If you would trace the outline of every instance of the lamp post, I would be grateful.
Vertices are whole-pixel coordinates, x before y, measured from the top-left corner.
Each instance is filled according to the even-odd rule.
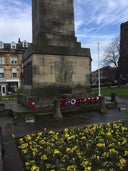
[[[101,86],[100,83],[100,61],[99,57],[100,59],[99,52],[99,41],[98,43],[98,96],[101,96],[101,89],[100,91],[101,87],[99,86]]]

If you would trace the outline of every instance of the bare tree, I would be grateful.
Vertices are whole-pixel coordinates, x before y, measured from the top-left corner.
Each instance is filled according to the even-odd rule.
[[[111,66],[117,68],[118,66],[118,62],[120,54],[120,39],[121,38],[117,37],[113,39],[112,40],[112,41],[109,46],[105,48],[104,54],[104,58],[102,62],[104,66]]]

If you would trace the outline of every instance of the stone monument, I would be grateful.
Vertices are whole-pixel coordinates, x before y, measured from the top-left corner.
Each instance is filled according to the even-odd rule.
[[[71,93],[74,94],[84,95],[87,94],[87,90],[90,86],[91,62],[91,56],[89,48],[81,48],[81,43],[77,42],[75,35],[74,22],[74,11],[73,0],[32,0],[32,18],[33,40],[31,45],[24,54],[23,58],[24,76],[24,95],[26,103],[31,95],[32,97],[38,88],[39,89],[53,85],[53,87],[71,87]]]

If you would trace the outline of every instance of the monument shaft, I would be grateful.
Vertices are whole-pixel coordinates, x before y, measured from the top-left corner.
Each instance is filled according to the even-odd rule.
[[[70,36],[74,36],[74,15],[73,4],[73,0],[33,0],[32,3],[32,10],[33,36],[33,42],[35,42],[39,40],[41,34],[45,34],[47,33],[49,34]]]

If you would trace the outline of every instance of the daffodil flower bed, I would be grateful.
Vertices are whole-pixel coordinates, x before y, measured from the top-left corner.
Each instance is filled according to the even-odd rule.
[[[128,170],[128,125],[121,122],[117,123],[111,123],[104,124],[90,125],[84,128],[66,128],[62,131],[52,131],[54,130],[38,132],[37,134],[33,133],[22,138],[18,139],[18,148],[24,163],[25,170],[28,171],[120,171],[120,170],[124,171]]]

